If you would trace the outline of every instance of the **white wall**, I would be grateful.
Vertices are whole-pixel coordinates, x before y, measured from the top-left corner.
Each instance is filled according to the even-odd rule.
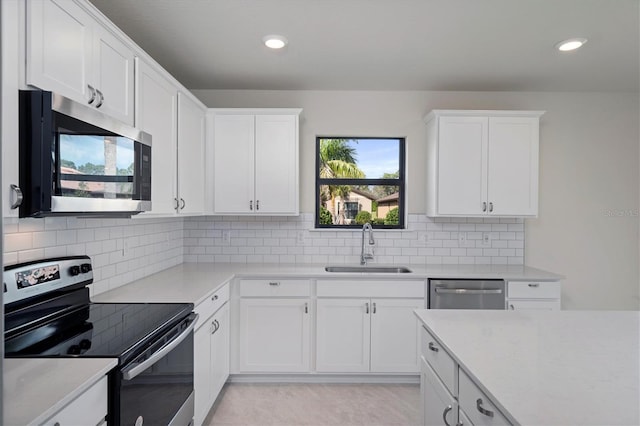
[[[525,220],[525,263],[565,275],[563,303],[565,309],[640,309],[638,214],[640,188],[639,163],[639,102],[637,93],[529,93],[507,92],[417,92],[319,91],[229,91],[195,90],[195,94],[209,107],[300,107],[304,109],[301,124],[301,212],[314,212],[314,149],[316,136],[402,136],[407,138],[408,213],[421,213],[425,211],[424,181],[425,129],[421,118],[432,109],[524,109],[547,110],[541,122],[540,165],[540,213],[538,219]]]

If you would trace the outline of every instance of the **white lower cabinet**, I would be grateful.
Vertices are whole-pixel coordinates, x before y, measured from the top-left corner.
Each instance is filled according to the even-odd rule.
[[[522,281],[509,281],[507,284],[507,310],[561,310],[561,285],[559,281],[538,282]]]
[[[221,390],[229,375],[229,308],[228,297],[229,291],[228,283],[195,308],[199,315],[208,317],[198,319],[198,325],[194,335],[194,377],[195,407],[194,411],[195,425],[201,425],[206,417]]]
[[[287,299],[275,298],[244,298],[239,301],[240,312],[239,347],[240,358],[239,367],[240,372],[280,372],[285,373],[310,372],[310,344],[311,304],[308,298]]]
[[[108,410],[108,378],[105,376],[49,419],[43,423],[44,426],[79,425],[96,425],[104,423]]]
[[[421,365],[421,377],[420,381],[421,387],[422,412],[423,424],[426,426],[431,426],[438,425],[451,426],[459,424],[457,418],[458,414],[457,401],[455,397],[450,393],[426,361],[422,358]]]
[[[385,298],[367,299],[317,299],[317,332],[316,371],[321,372],[341,372],[418,373],[418,326],[412,310],[424,308],[424,299],[389,299]]]

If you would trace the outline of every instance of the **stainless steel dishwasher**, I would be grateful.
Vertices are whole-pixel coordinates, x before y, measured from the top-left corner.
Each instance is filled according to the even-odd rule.
[[[451,279],[431,279],[429,282],[429,301],[428,305],[429,309],[484,309],[505,310],[505,284],[504,280],[473,280]]]

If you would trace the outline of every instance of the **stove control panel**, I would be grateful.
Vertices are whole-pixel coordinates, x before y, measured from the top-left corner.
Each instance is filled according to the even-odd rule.
[[[91,260],[88,256],[71,256],[47,259],[6,266],[3,273],[4,291],[3,301],[5,305],[28,298],[78,284],[87,285],[93,283],[93,276]]]

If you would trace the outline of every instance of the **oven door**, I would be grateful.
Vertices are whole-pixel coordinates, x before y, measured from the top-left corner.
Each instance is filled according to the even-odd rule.
[[[118,379],[119,384],[114,390],[112,410],[112,424],[134,426],[152,425],[167,425],[186,426],[192,424],[194,415],[193,354],[193,330],[198,315],[193,313],[158,339],[132,361],[122,367]]]

